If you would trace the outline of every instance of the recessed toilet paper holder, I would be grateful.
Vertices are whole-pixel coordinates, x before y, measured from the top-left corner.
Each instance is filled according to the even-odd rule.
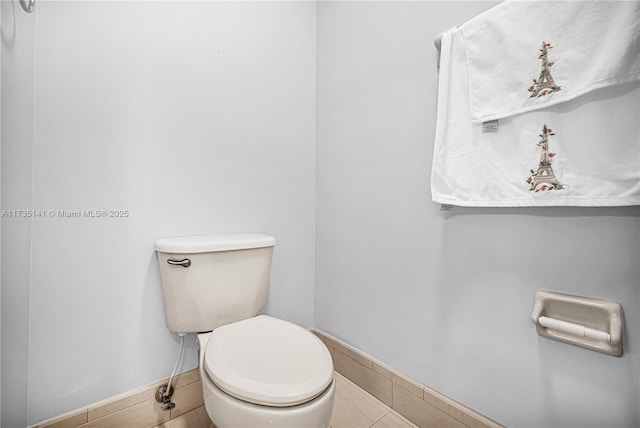
[[[623,352],[622,335],[623,317],[622,308],[619,303],[605,300],[546,291],[537,291],[534,306],[531,318],[539,335],[548,338],[614,356],[621,356]]]

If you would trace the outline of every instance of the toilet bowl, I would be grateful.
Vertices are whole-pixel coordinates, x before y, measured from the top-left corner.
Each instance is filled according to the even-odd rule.
[[[294,324],[268,316],[259,316],[218,328],[212,332],[197,335],[199,346],[199,367],[202,383],[204,404],[210,418],[217,427],[238,427],[253,428],[268,427],[315,428],[328,426],[332,412],[335,387],[331,357],[323,343],[310,332]]]
[[[260,234],[235,234],[231,235],[200,235],[157,239],[154,246],[158,254],[165,318],[168,329],[179,334],[197,333],[199,348],[199,367],[202,383],[204,404],[210,418],[217,428],[241,427],[246,428],[278,427],[305,428],[327,428],[331,417],[335,389],[332,358],[324,343],[309,331],[290,322],[265,315],[258,315],[266,305],[269,274],[275,240],[272,236]]]

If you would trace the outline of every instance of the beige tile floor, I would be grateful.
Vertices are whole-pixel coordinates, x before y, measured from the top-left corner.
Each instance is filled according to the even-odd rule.
[[[417,428],[417,426],[408,421],[341,375],[335,372],[336,386],[336,393],[334,401],[334,408],[329,428]],[[203,405],[191,411],[158,426],[155,428],[211,428],[214,426],[210,422]]]

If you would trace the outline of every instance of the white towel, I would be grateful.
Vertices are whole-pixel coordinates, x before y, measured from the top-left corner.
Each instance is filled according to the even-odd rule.
[[[564,65],[565,54],[570,51],[581,52],[586,49],[576,37],[573,45],[559,47],[550,36],[536,32],[528,36],[524,33],[513,39],[513,47],[504,47],[498,51],[529,58],[529,46],[535,48],[533,69],[513,66],[503,79],[504,88],[498,71],[471,77],[471,73],[482,73],[469,57],[469,51],[480,52],[470,47],[466,37],[469,28],[467,24],[444,33],[442,40],[436,134],[431,185],[433,200],[438,203],[465,206],[613,206],[640,205],[640,81],[627,72],[637,61],[637,51],[631,52],[632,61],[618,61],[622,67],[608,71],[605,79],[597,79],[590,71],[590,58],[583,58],[583,69],[588,69],[591,77],[566,76],[558,72],[558,80],[552,65],[549,79],[542,75],[544,61]],[[519,7],[526,16],[531,7],[547,7],[556,2],[504,2],[468,23],[474,28],[481,26],[483,15],[493,18],[504,8],[514,17]],[[487,108],[476,118],[499,117],[496,132],[483,132],[483,127],[490,131],[495,122],[478,122],[473,116],[472,92],[476,91],[478,99],[491,94],[488,84],[477,90],[477,85],[483,81],[491,81],[491,87],[498,88],[499,98],[482,101],[478,107]],[[600,31],[626,35],[618,40],[618,36],[608,37],[609,43],[637,48],[638,33],[629,40],[626,32],[599,24]],[[542,83],[537,94],[530,90],[533,78]],[[524,83],[516,97],[514,83],[518,78]],[[575,2],[574,6],[592,7],[591,3]],[[632,28],[637,32],[639,18],[636,14]],[[543,52],[543,40],[547,49],[546,57],[536,58]],[[501,56],[497,50],[495,60],[500,61]],[[500,43],[505,46],[511,43],[507,40]],[[572,85],[574,81],[579,84],[578,89]],[[573,15],[564,19],[578,19]],[[548,95],[540,95],[547,88]],[[489,27],[500,26],[494,22]]]
[[[471,118],[476,123],[509,116],[568,101],[598,88],[640,79],[640,1],[551,1],[535,2],[507,1],[469,21],[462,26],[469,75]],[[544,49],[546,53],[546,69],[558,90],[536,91],[534,80],[540,80]]]

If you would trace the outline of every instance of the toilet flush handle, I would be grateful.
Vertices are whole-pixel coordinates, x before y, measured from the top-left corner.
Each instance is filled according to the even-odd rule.
[[[178,260],[168,259],[167,262],[168,264],[173,265],[178,265],[182,266],[186,268],[190,266],[191,264],[191,260],[187,258],[186,258],[182,260]]]

